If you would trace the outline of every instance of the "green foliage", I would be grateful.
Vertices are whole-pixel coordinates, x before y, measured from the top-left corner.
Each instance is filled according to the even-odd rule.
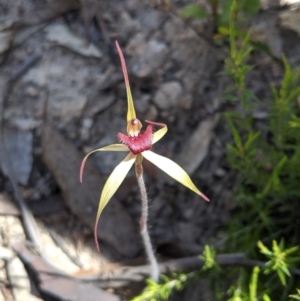
[[[243,276],[240,277],[238,283],[234,285],[229,289],[228,294],[232,296],[231,298],[225,300],[228,301],[254,301],[261,300],[260,295],[261,295],[258,290],[259,277],[260,269],[258,266],[255,266],[252,271],[252,273],[249,280],[243,282]],[[263,293],[263,301],[268,300],[268,295],[265,293]]]
[[[285,286],[287,285],[286,280],[286,276],[291,277],[289,269],[294,262],[299,260],[299,256],[297,257],[293,257],[290,255],[298,251],[298,247],[294,247],[285,249],[283,239],[279,244],[274,239],[272,246],[272,250],[268,249],[260,240],[257,244],[261,252],[264,256],[270,260],[262,267],[264,275],[269,275],[270,280],[276,272],[278,276],[282,285]],[[279,294],[276,294],[274,298],[270,296],[270,285],[260,279],[259,279],[261,269],[257,266],[255,266],[250,277],[249,283],[247,288],[245,284],[248,280],[244,273],[244,280],[241,276],[237,284],[233,285],[229,291],[229,293],[232,297],[226,301],[257,301],[259,300],[264,301],[279,300]],[[298,295],[290,295],[291,298],[298,298]],[[300,290],[297,290],[299,295]],[[281,300],[287,300],[285,298]]]
[[[271,118],[270,118],[272,130],[273,130],[274,138],[273,140],[278,148],[293,149],[295,148],[294,141],[294,136],[299,143],[299,133],[294,129],[297,125],[298,118],[294,114],[296,105],[295,100],[300,94],[300,88],[299,84],[300,80],[300,68],[294,71],[291,68],[291,67],[285,58],[283,58],[283,62],[285,67],[285,74],[282,83],[281,87],[277,90],[273,85],[271,86],[274,99],[274,104],[272,107]]]
[[[249,300],[252,301],[256,301],[257,299],[257,289],[258,279],[258,275],[260,271],[260,268],[256,266],[257,267],[254,267],[251,278],[249,285]]]
[[[200,19],[207,18],[209,15],[207,11],[203,8],[197,5],[191,4],[189,4],[183,9],[179,12],[180,17],[184,19],[186,19],[192,17]]]
[[[168,300],[168,299],[173,291],[179,291],[186,287],[190,283],[194,280],[198,279],[200,275],[204,272],[218,268],[217,262],[215,260],[215,252],[213,247],[206,245],[204,248],[203,254],[198,257],[204,262],[202,269],[197,273],[193,272],[188,274],[180,273],[172,273],[171,276],[161,275],[159,284],[150,278],[146,282],[147,285],[143,292],[138,296],[132,299],[131,301],[159,301]]]
[[[273,301],[300,300],[299,279],[291,276],[291,268],[299,268],[300,256],[298,247],[291,247],[299,244],[300,238],[299,214],[300,210],[300,114],[298,100],[300,96],[300,68],[293,68],[284,56],[278,66],[283,66],[283,77],[280,84],[271,84],[272,99],[267,100],[257,99],[253,92],[247,88],[247,78],[254,67],[248,64],[253,44],[250,40],[250,32],[243,34],[237,29],[237,18],[240,14],[241,6],[245,10],[251,10],[250,1],[210,1],[214,6],[218,6],[218,14],[221,9],[230,26],[219,27],[229,38],[229,46],[228,57],[225,61],[225,70],[220,74],[231,77],[232,83],[224,92],[224,98],[228,101],[232,101],[238,108],[234,111],[227,111],[224,115],[232,135],[232,142],[227,144],[227,157],[230,167],[237,172],[239,181],[236,187],[234,196],[237,206],[229,224],[229,236],[225,248],[227,252],[243,252],[253,259],[266,261],[265,267],[254,267],[252,271],[245,268],[223,268],[218,266],[215,257],[215,250],[207,245],[200,259],[204,260],[204,266],[200,272],[188,274],[174,274],[169,278],[164,276],[160,284],[149,282],[148,286],[137,301],[142,300],[166,300],[174,289],[182,289],[194,279],[205,276],[213,280],[219,275],[215,291],[218,300],[235,301]],[[261,101],[268,102],[270,110],[268,118],[266,122],[267,130],[260,130],[253,119],[253,111],[259,107]],[[196,16],[191,5],[186,11],[186,17]],[[227,281],[234,283],[226,293],[228,286]],[[196,12],[200,18],[201,9]],[[272,241],[272,248],[267,247]]]
[[[248,234],[239,237],[230,248],[241,247],[246,250],[253,250],[256,241],[265,237],[278,238],[284,236],[288,237],[287,243],[292,245],[299,241],[299,232],[292,225],[298,223],[298,213],[300,209],[300,204],[296,201],[300,196],[300,133],[298,129],[300,125],[299,111],[297,107],[297,98],[300,94],[300,68],[293,70],[287,60],[283,57],[284,76],[280,86],[271,85],[273,98],[270,102],[269,128],[267,133],[262,133],[256,129],[252,117],[252,111],[259,102],[246,86],[246,77],[252,67],[246,64],[251,52],[251,46],[249,46],[249,32],[240,44],[237,43],[234,27],[234,18],[235,4],[233,4],[231,12],[230,31],[230,54],[225,63],[225,74],[232,78],[233,83],[225,92],[225,98],[236,101],[240,103],[240,112],[230,112],[226,113],[226,119],[233,136],[233,143],[227,145],[228,153],[228,161],[233,169],[237,170],[241,175],[240,185],[236,188],[236,197],[239,207],[238,216],[231,224],[232,231],[243,228],[245,224],[249,226]],[[265,137],[270,137],[268,142]]]
[[[253,94],[250,90],[246,89],[245,84],[246,75],[252,68],[251,66],[246,64],[246,60],[247,60],[253,48],[249,44],[250,34],[250,30],[245,36],[239,49],[237,49],[236,40],[236,32],[234,16],[235,12],[237,8],[237,2],[233,1],[231,9],[231,17],[229,23],[229,40],[230,48],[229,57],[225,61],[225,70],[220,74],[232,76],[230,77],[234,80],[234,85],[228,87],[224,94],[225,99],[230,100],[234,100],[236,101],[241,100],[244,110],[247,109],[248,99],[255,98]],[[237,94],[233,93],[237,89]]]
[[[236,1],[230,0],[208,0],[209,7],[200,6],[195,4],[190,4],[184,7],[178,14],[184,19],[190,18],[207,19],[210,15],[219,28],[223,28],[228,25],[230,19],[232,4]],[[261,6],[260,0],[239,0],[236,5],[235,12],[237,18],[239,23],[243,23],[247,20],[253,15],[258,12]],[[221,29],[219,32],[223,30]]]
[[[291,298],[296,300],[300,300],[300,289],[297,289],[297,295],[293,295],[295,294],[288,296]]]
[[[238,268],[240,275],[237,282],[231,286],[226,294],[221,294],[221,300],[232,301],[265,301],[278,300],[277,298],[273,299],[270,296],[270,291],[269,284],[263,282],[260,275],[261,269],[264,275],[272,276],[277,274],[283,287],[287,285],[285,277],[291,277],[289,269],[299,258],[290,255],[298,251],[299,247],[294,247],[285,249],[283,240],[279,244],[274,239],[271,250],[260,241],[257,244],[260,251],[268,260],[262,268],[254,266],[249,278],[243,267]],[[215,259],[216,251],[210,246],[206,245],[200,259],[204,261],[204,265],[200,271],[186,274],[180,273],[174,273],[168,277],[162,274],[160,284],[150,279],[146,281],[147,285],[143,292],[138,296],[130,301],[159,301],[168,300],[171,294],[175,291],[180,291],[193,281],[205,276],[211,276],[212,272],[217,273],[225,271],[225,268],[219,267]],[[290,297],[300,301],[300,290],[297,290],[298,295],[290,295]],[[227,277],[230,274],[226,273]]]
[[[158,283],[151,279],[146,280],[147,285],[143,292],[138,296],[132,299],[131,301],[157,301],[168,300],[168,299],[173,291],[179,291],[183,289],[186,285],[188,281],[191,277],[191,275],[174,273],[169,277],[162,275],[161,277],[161,281],[162,282]]]
[[[202,268],[202,271],[207,271],[217,267],[218,265],[215,259],[215,255],[216,253],[213,247],[209,246],[210,245],[205,245],[203,253],[204,254],[199,257],[204,261],[204,264]]]
[[[233,143],[227,144],[227,156],[230,166],[239,173],[239,183],[236,188],[235,197],[237,204],[237,209],[234,217],[230,223],[230,232],[234,233],[238,231],[240,235],[234,237],[227,245],[228,250],[233,251],[239,250],[248,252],[253,258],[259,258],[255,246],[258,240],[261,253],[267,256],[269,260],[264,270],[264,274],[267,275],[276,271],[282,285],[286,286],[286,290],[279,299],[286,300],[287,296],[287,291],[291,289],[293,281],[285,276],[291,276],[287,267],[299,261],[299,252],[294,259],[287,255],[297,251],[297,247],[284,249],[283,240],[278,244],[273,240],[273,246],[271,251],[259,240],[269,241],[284,237],[287,245],[294,245],[298,243],[300,238],[299,228],[300,196],[300,120],[297,99],[300,95],[300,68],[293,69],[285,57],[281,58],[284,69],[284,75],[280,85],[271,84],[272,98],[269,102],[270,108],[267,131],[262,132],[257,129],[252,117],[252,112],[260,102],[247,87],[247,76],[253,67],[246,64],[252,50],[249,39],[249,33],[240,41],[236,31],[234,13],[237,5],[233,3],[229,28],[230,51],[225,63],[225,71],[221,74],[229,75],[233,83],[224,93],[227,100],[235,101],[239,109],[233,112],[227,112],[225,116],[233,138]],[[271,281],[268,294],[261,295],[262,300],[270,300],[282,290],[277,281]],[[233,296],[242,300],[249,300],[237,294],[238,289]],[[263,281],[270,281],[264,278]]]
[[[298,246],[287,249],[284,248],[284,243],[283,239],[278,245],[277,241],[273,240],[272,250],[269,250],[260,240],[257,244],[259,248],[261,253],[265,255],[269,260],[265,266],[264,273],[269,274],[274,271],[276,271],[280,280],[282,285],[286,286],[286,276],[291,276],[291,275],[288,269],[290,265],[297,261],[299,261],[300,259],[299,257],[290,257],[289,255],[296,252],[299,248]]]

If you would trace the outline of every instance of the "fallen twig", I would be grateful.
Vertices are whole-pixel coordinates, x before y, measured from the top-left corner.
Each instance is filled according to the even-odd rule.
[[[113,268],[111,267],[107,268],[103,267],[99,273],[79,277],[75,276],[58,273],[54,270],[41,258],[37,255],[33,254],[25,245],[19,243],[12,246],[20,258],[24,263],[38,274],[52,276],[59,278],[71,278],[78,281],[91,282],[97,281],[101,288],[118,288],[127,286],[133,282],[143,282],[149,275],[149,265],[137,266],[132,267],[128,266]],[[159,264],[159,269],[161,274],[169,274],[175,272],[190,272],[199,270],[204,266],[204,261],[198,256],[184,258],[171,260]],[[245,258],[244,254],[240,253],[234,253],[232,254],[221,254],[216,256],[216,262],[222,267],[253,267],[257,266],[261,267],[265,266],[265,262]],[[290,269],[291,274],[298,276],[300,276],[300,270],[296,269]]]
[[[83,265],[78,258],[71,254],[69,250],[67,248],[62,240],[54,231],[50,230],[50,235],[53,240],[55,243],[62,251],[74,264],[80,268],[83,268]]]
[[[14,250],[22,261],[32,273],[36,277],[35,281],[39,283],[39,288],[43,293],[60,300],[64,300],[75,301],[79,300],[90,301],[95,300],[116,301],[120,301],[119,297],[115,295],[106,292],[91,283],[84,283],[78,279],[69,275],[62,271],[57,271],[50,262],[40,256],[30,251],[28,247],[22,242],[11,241],[11,244]]]
[[[2,295],[4,298],[4,300],[8,301],[12,301],[14,300],[12,295],[10,291],[8,290],[6,285],[5,284],[0,282],[0,290],[2,294]]]

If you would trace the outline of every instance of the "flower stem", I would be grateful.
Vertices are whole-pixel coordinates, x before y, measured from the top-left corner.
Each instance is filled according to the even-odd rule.
[[[141,195],[142,205],[142,212],[140,222],[140,229],[147,257],[150,264],[151,272],[151,276],[153,280],[158,281],[159,277],[159,272],[158,263],[155,257],[153,248],[148,231],[147,221],[148,219],[148,201],[146,189],[143,177],[142,156],[139,158],[137,158],[135,166],[136,175]]]

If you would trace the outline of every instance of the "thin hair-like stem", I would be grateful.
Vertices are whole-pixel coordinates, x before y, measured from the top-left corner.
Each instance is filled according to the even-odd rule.
[[[137,180],[141,195],[142,205],[142,210],[140,222],[140,229],[145,249],[146,254],[150,265],[152,279],[156,281],[157,282],[159,278],[159,270],[158,263],[155,256],[153,248],[148,231],[147,221],[148,219],[148,201],[146,189],[143,177],[143,168],[141,163],[141,159],[137,159],[136,161],[135,168]]]

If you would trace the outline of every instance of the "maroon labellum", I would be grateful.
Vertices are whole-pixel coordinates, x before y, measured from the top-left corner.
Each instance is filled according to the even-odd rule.
[[[149,124],[144,132],[141,132],[136,135],[138,136],[129,136],[125,135],[122,133],[118,133],[118,135],[117,136],[121,143],[125,144],[130,150],[134,155],[136,155],[144,151],[149,150],[150,150],[152,146],[153,128],[154,126],[151,124]]]

